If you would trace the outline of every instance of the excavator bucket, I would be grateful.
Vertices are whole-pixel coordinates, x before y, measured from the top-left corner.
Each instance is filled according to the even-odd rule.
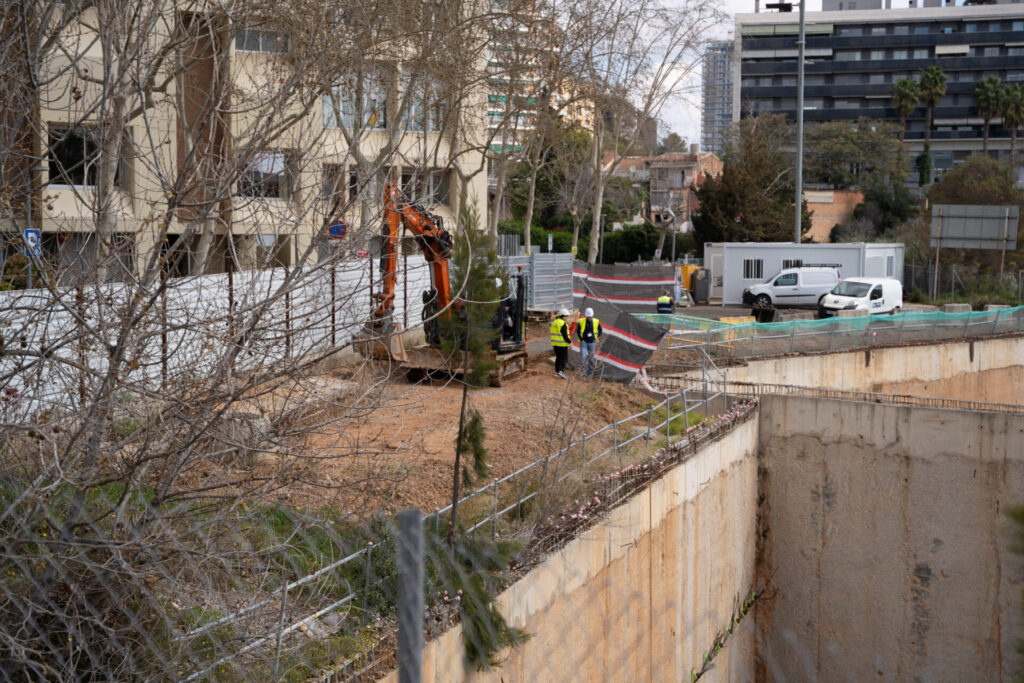
[[[387,360],[394,363],[403,363],[407,361],[407,357],[402,337],[402,328],[399,323],[390,322],[384,323],[367,323],[353,341],[359,353],[365,357],[381,360]]]

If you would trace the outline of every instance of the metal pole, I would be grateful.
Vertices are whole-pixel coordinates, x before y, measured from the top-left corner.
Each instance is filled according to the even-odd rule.
[[[399,627],[398,634],[398,657],[399,683],[420,683],[422,676],[422,654],[424,642],[424,552],[422,517],[418,510],[406,509],[398,513],[399,530],[398,545],[398,571],[399,577],[397,610]]]
[[[1008,218],[1009,210],[1007,206],[1005,210],[1004,225],[1004,229],[1002,243],[999,280],[1000,288],[1002,287],[1002,279],[1003,275],[1006,245],[1008,234]]]
[[[598,263],[603,263],[603,241],[604,223],[604,219],[603,215],[598,216],[599,224],[599,256]]]
[[[939,259],[941,243],[942,215],[941,208],[938,211],[938,219],[936,241],[936,249],[932,292],[932,299],[937,298],[938,292],[939,266]]]
[[[498,492],[498,483],[496,478],[493,483],[493,517],[492,540],[497,538],[498,512],[499,503]]]
[[[805,27],[805,10],[806,0],[802,0],[799,4],[798,72],[797,81],[797,141],[795,207],[795,243],[801,244],[802,222],[802,171],[804,112],[804,83]]]

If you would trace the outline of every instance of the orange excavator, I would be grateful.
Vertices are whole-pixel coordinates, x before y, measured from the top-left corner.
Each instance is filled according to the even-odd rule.
[[[456,352],[454,357],[447,357],[441,353],[440,318],[461,314],[463,303],[453,296],[449,267],[453,246],[451,234],[444,229],[442,217],[426,212],[422,206],[403,197],[391,182],[386,186],[381,238],[380,268],[382,285],[380,291],[371,293],[372,316],[369,324],[355,344],[364,356],[390,361],[403,366],[410,380],[419,381],[428,377],[452,377],[462,372],[462,353]],[[397,280],[399,239],[402,229],[411,233],[430,267],[431,288],[422,294],[423,308],[422,314],[426,345],[408,348],[403,345],[401,326],[393,318]],[[497,332],[491,347],[492,359],[497,362],[490,378],[493,386],[525,370],[527,361],[525,330],[525,277],[521,273],[511,276],[515,286],[501,301],[492,324]]]

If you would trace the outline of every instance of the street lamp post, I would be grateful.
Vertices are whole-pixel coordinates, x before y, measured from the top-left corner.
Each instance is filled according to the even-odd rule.
[[[797,143],[795,189],[795,240],[797,244],[801,243],[802,223],[802,180],[804,101],[805,35],[805,0],[799,3],[787,2],[778,2],[766,4],[766,8],[777,9],[781,12],[791,12],[795,3],[799,6],[799,20],[798,53],[797,65],[798,69],[797,82]]]

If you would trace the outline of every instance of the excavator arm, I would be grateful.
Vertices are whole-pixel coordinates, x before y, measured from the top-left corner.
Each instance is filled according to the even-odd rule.
[[[377,306],[373,314],[375,319],[382,319],[389,316],[394,305],[397,280],[398,253],[398,241],[402,227],[412,234],[424,255],[430,269],[435,310],[447,311],[452,303],[452,292],[449,274],[449,262],[452,252],[452,237],[444,228],[442,219],[403,197],[393,183],[387,183],[385,190],[385,201],[382,225],[382,243],[380,263],[382,278],[382,291],[375,295]]]

